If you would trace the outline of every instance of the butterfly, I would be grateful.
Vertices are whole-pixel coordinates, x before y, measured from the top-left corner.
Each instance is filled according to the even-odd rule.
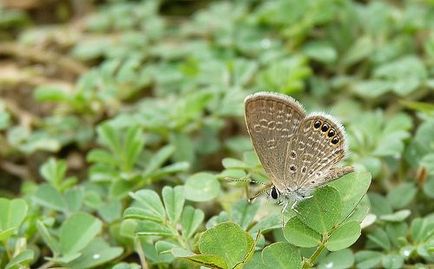
[[[294,99],[286,95],[269,92],[259,92],[245,97],[245,122],[255,151],[265,171],[271,182],[268,193],[271,198],[284,204],[284,209],[291,200],[294,208],[298,202],[311,196],[315,189],[353,171],[353,167],[349,166],[341,167],[335,165],[346,156],[347,147],[344,128],[340,122],[328,114],[322,113],[314,113],[307,115],[301,104]]]

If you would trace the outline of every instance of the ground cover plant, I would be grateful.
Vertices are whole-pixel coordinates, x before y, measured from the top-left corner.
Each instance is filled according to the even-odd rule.
[[[285,1],[147,1],[3,0],[0,6],[0,268],[105,268],[122,269],[145,268],[370,268],[434,268],[434,3],[428,0],[400,1],[289,0]],[[356,171],[316,190],[312,198],[302,201],[295,211],[281,212],[281,208],[263,196],[251,202],[247,199],[268,180],[248,138],[243,117],[243,100],[249,94],[261,90],[275,91],[296,97],[310,111],[325,111],[342,120],[347,132],[350,154],[343,164],[355,166]]]

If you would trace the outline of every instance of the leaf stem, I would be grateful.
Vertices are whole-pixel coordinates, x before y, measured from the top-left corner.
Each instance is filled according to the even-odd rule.
[[[47,269],[51,267],[55,264],[53,261],[49,261],[43,264],[39,267],[37,268],[40,269]]]
[[[320,243],[315,251],[308,259],[303,261],[303,267],[301,268],[306,269],[313,268],[313,267],[321,253],[324,249],[326,243],[330,237],[341,224],[343,223],[355,212],[356,208],[360,203],[363,198],[366,194],[360,198],[360,199],[352,210],[339,224],[334,226],[327,234],[323,234],[323,237]]]
[[[140,240],[137,236],[135,239],[135,248],[137,253],[138,253],[141,265],[143,269],[148,269],[148,266],[146,260]]]
[[[324,249],[325,248],[325,244],[322,242],[321,242],[313,254],[308,259],[303,262],[303,269],[307,269],[312,268],[318,258]]]

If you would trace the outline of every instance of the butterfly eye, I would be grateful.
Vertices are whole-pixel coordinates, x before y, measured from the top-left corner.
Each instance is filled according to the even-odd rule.
[[[271,190],[271,194],[270,192],[272,198],[276,200],[277,198],[278,200],[279,194],[279,193],[275,187],[273,186]]]

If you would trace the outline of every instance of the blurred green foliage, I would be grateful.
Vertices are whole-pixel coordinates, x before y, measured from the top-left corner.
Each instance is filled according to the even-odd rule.
[[[430,0],[374,1],[319,0],[235,1],[47,1],[37,0],[18,2],[4,0],[0,7],[0,268],[47,268],[61,266],[68,268],[198,268],[202,266],[218,268],[430,268],[434,265],[434,5]],[[248,204],[247,195],[258,188],[249,182],[268,182],[246,134],[243,119],[243,100],[249,94],[261,90],[277,91],[293,96],[305,105],[308,111],[327,111],[342,120],[348,133],[350,154],[345,161],[358,171],[317,190],[312,198],[300,203],[297,214],[291,211],[282,215],[279,207],[262,198]]]

